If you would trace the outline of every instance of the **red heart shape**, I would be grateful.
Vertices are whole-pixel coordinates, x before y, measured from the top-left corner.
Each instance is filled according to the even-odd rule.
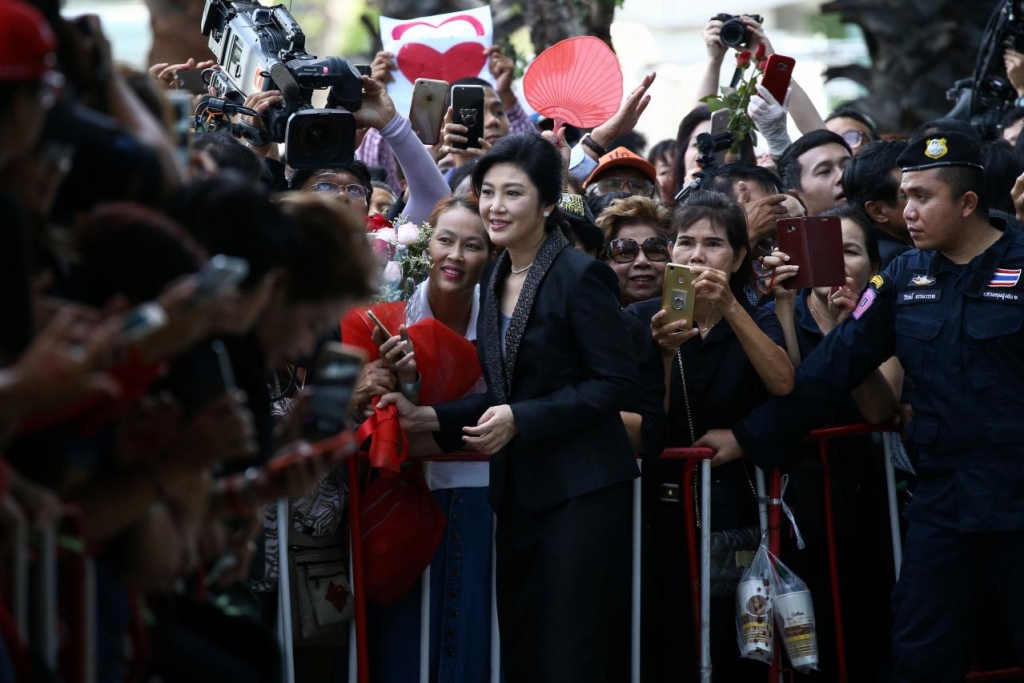
[[[468,42],[458,44],[443,53],[423,44],[418,43],[406,44],[398,51],[397,62],[400,71],[412,83],[418,78],[442,80],[452,83],[462,78],[479,76],[486,62],[486,56],[483,46],[479,43]]]

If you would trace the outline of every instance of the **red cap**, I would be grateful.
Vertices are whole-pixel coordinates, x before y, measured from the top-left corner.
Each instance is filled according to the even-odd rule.
[[[619,147],[599,158],[599,164],[583,183],[586,188],[593,180],[610,169],[619,166],[625,166],[639,169],[653,183],[657,184],[657,172],[654,166],[625,147]]]
[[[37,9],[19,0],[0,0],[0,82],[25,81],[37,79],[52,69],[55,62],[56,39],[48,23]]]

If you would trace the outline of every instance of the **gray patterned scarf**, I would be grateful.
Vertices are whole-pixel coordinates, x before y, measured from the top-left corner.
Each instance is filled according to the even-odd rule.
[[[540,284],[559,252],[570,244],[561,231],[556,229],[550,233],[541,247],[532,265],[524,283],[513,314],[506,338],[506,358],[503,363],[500,335],[500,285],[511,271],[511,260],[507,250],[501,254],[488,284],[488,296],[481,312],[483,337],[486,347],[486,372],[489,386],[499,404],[506,403],[511,392],[511,385],[520,343],[534,303]]]

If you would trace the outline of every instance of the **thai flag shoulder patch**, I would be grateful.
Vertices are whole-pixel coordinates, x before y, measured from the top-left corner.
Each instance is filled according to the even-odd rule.
[[[1013,287],[1017,285],[1022,271],[1021,269],[1011,269],[997,268],[994,273],[992,280],[988,283],[988,287]]]

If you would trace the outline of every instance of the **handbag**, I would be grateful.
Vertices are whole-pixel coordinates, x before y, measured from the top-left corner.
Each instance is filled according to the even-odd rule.
[[[727,597],[734,594],[744,572],[752,563],[761,541],[762,531],[757,525],[732,529],[714,530],[710,532],[710,591],[712,597]],[[696,443],[696,438],[689,401],[687,385],[681,349],[676,352],[682,381],[684,404],[692,443]],[[699,498],[697,494],[697,474],[695,470],[692,481],[695,516],[698,530],[702,523],[699,508]],[[755,501],[759,499],[745,464],[741,463]]]
[[[289,514],[287,557],[290,574],[291,605],[293,628],[293,642],[296,646],[338,644],[347,636],[348,624],[355,616],[355,607],[349,577],[350,566],[348,549],[339,535],[318,537],[295,531]]]
[[[413,587],[422,573],[431,563],[443,536],[446,520],[426,482],[421,463],[414,462],[404,466],[399,473],[385,472],[367,484],[362,498],[360,511],[362,526],[364,565],[364,590],[368,600],[381,605],[390,605]]]

